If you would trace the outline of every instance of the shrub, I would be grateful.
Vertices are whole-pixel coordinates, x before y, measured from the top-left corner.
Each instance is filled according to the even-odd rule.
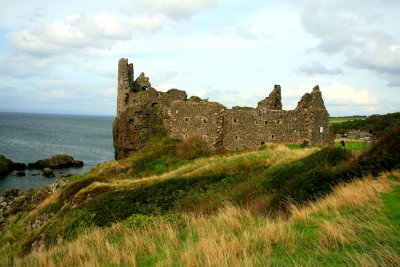
[[[200,137],[196,136],[189,138],[178,144],[177,143],[175,154],[179,159],[186,160],[191,160],[200,157],[206,156],[210,154],[210,152],[208,148],[206,143]]]
[[[177,140],[166,137],[155,137],[154,135],[142,150],[137,153],[132,163],[130,172],[134,174],[137,177],[141,177],[152,174],[159,174],[176,168],[198,157],[209,155],[209,151],[204,141],[197,137],[190,138],[182,142]]]
[[[134,214],[133,214],[124,221],[125,224],[131,227],[137,228],[141,228],[146,227],[155,223],[155,217],[152,215]]]
[[[369,150],[364,153],[358,160],[353,162],[351,165],[341,169],[338,172],[337,177],[344,181],[348,181],[356,177],[361,177],[368,174],[376,175],[383,171],[389,171],[393,169],[400,168],[400,126],[396,127],[390,128],[382,135],[382,138]]]
[[[96,181],[101,181],[97,178],[88,178],[86,179],[80,180],[72,182],[69,184],[67,186],[61,193],[59,199],[61,201],[68,201],[72,199],[75,195],[78,192],[83,188],[84,188]]]
[[[172,178],[162,182],[151,185],[123,191],[114,191],[101,196],[88,202],[85,208],[90,213],[94,214],[93,221],[97,226],[109,226],[111,223],[124,220],[133,214],[155,215],[161,215],[173,209],[174,205],[177,200],[182,198],[192,189],[196,187],[202,188],[207,184],[211,184],[221,181],[225,175],[218,175],[216,176],[203,176],[191,178]]]
[[[42,214],[47,214],[51,213],[56,214],[63,206],[63,202],[59,201],[52,203],[44,207],[40,212]]]
[[[324,149],[309,156],[303,159],[282,165],[278,165],[273,167],[268,170],[266,175],[268,176],[265,181],[264,186],[268,189],[273,191],[282,188],[286,182],[297,179],[302,179],[304,175],[317,168],[330,168],[337,165],[341,162],[350,158],[351,156],[351,152],[345,149],[338,147],[330,147]]]
[[[270,205],[271,205],[272,211],[286,209],[289,201],[300,203],[310,200],[313,200],[330,192],[332,185],[337,182],[333,172],[333,167],[351,158],[351,152],[345,149],[334,147],[328,147],[303,159],[274,167],[267,171],[264,186],[269,193],[273,193]]]

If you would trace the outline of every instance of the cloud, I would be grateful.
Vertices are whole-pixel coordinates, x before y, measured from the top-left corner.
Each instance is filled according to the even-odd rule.
[[[247,25],[239,25],[241,26],[237,26],[235,29],[236,34],[243,38],[251,40],[256,40],[260,37],[258,35],[251,26]]]
[[[390,84],[394,84],[392,76],[400,74],[400,42],[398,32],[395,26],[397,22],[400,9],[400,2],[392,0],[358,0],[350,1],[338,0],[316,1],[309,0],[303,1],[292,0],[292,2],[301,3],[302,10],[301,15],[301,22],[306,31],[318,40],[318,44],[311,49],[311,51],[317,51],[329,55],[343,53],[347,65],[356,69],[366,69],[383,76]],[[312,66],[304,66],[299,70],[306,73],[313,72]]]
[[[299,67],[298,71],[303,74],[308,75],[316,75],[320,74],[325,75],[332,75],[343,74],[343,70],[341,68],[337,67],[333,69],[329,69],[320,63],[316,61],[312,61],[312,63],[308,65],[304,65]]]
[[[324,97],[329,104],[333,106],[351,106],[349,107],[357,106],[378,106],[378,98],[370,93],[367,89],[356,89],[349,85],[346,85],[336,81],[322,89]]]
[[[18,18],[24,19],[32,23],[43,18],[47,15],[46,8],[44,7],[36,7],[31,11],[25,14],[17,16],[20,17]]]
[[[44,92],[40,94],[40,97],[47,99],[55,100],[56,99],[65,99],[70,98],[73,96],[69,94],[64,90],[62,89],[55,89],[53,90],[49,90],[51,91]]]
[[[73,50],[79,49],[94,48],[109,49],[118,41],[131,39],[134,33],[141,32],[153,32],[161,29],[165,23],[163,18],[159,16],[138,15],[131,18],[123,17],[106,12],[102,12],[94,15],[82,15],[70,16],[62,20],[58,20],[43,24],[37,25],[32,28],[10,33],[9,38],[10,46],[14,53],[21,53],[28,54],[39,57],[44,57],[62,53],[69,53]]]
[[[347,63],[352,66],[355,67],[372,70],[378,72],[387,74],[400,75],[400,43],[386,43],[370,41],[365,46],[358,54],[354,55],[350,55]]]
[[[337,81],[332,82],[332,83],[320,86],[322,94],[324,100],[326,105],[331,108],[334,107],[335,111],[339,107],[347,110],[347,112],[352,111],[355,107],[359,110],[363,110],[366,112],[378,106],[378,98],[370,93],[367,89],[357,89],[349,85],[343,84]],[[297,88],[285,90],[282,92],[283,98],[289,102],[288,107],[293,109],[303,94],[311,92],[314,85],[304,83],[297,87]]]
[[[13,56],[0,56],[0,75],[7,75],[19,78],[25,78],[31,76],[37,76],[45,72],[48,78],[53,74],[51,67],[50,69],[49,67],[57,63],[57,59],[53,58],[34,58],[30,56],[24,55],[15,55]]]
[[[174,0],[137,0],[135,3],[138,7],[143,9],[146,11],[153,13],[161,13],[174,20],[187,19],[194,15],[197,12],[201,10],[215,6],[217,0],[192,0],[188,1]]]

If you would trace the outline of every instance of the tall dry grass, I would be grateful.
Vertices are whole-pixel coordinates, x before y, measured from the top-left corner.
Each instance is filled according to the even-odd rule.
[[[305,207],[292,206],[292,214],[291,218],[274,220],[261,216],[254,216],[250,211],[227,204],[213,216],[201,216],[185,215],[183,229],[160,218],[154,223],[143,228],[132,228],[122,223],[115,224],[108,228],[91,230],[74,241],[45,250],[34,252],[24,258],[0,259],[0,266],[99,266],[106,264],[137,266],[146,263],[150,265],[168,266],[273,266],[282,264],[299,265],[315,265],[323,255],[338,251],[346,246],[359,246],[364,252],[346,253],[337,257],[337,261],[343,261],[352,266],[394,266],[400,262],[398,251],[379,240],[393,233],[393,228],[378,221],[367,221],[382,212],[383,207],[379,200],[380,193],[390,191],[397,183],[388,179],[388,174],[384,174],[374,180],[370,177],[347,184],[337,186],[330,195]],[[360,233],[372,236],[374,248],[369,250],[369,245],[359,238]],[[316,232],[316,240],[307,238],[305,230]],[[356,215],[349,215],[342,213],[342,209],[353,210]],[[400,176],[399,170],[394,175]],[[363,216],[358,216],[358,211]]]

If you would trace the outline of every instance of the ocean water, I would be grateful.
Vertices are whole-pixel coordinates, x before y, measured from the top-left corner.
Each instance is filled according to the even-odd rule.
[[[15,162],[19,162],[28,163],[51,157],[52,155],[64,153],[73,156],[75,159],[84,161],[85,166],[82,168],[72,168],[59,170],[55,170],[56,177],[51,178],[43,177],[40,170],[26,170],[26,177],[16,177],[15,172],[10,174],[5,177],[0,178],[0,192],[10,188],[17,188],[21,190],[26,190],[48,184],[54,181],[62,175],[79,173],[84,172],[102,162],[113,160],[114,152],[112,136],[112,125],[113,117],[99,116],[62,115],[42,114],[10,113],[0,112],[0,153]]]

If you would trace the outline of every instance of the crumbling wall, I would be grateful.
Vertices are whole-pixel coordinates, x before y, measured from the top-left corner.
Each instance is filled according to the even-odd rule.
[[[281,93],[281,86],[279,85],[275,85],[273,90],[266,99],[262,100],[263,101],[258,102],[258,108],[263,108],[273,110],[282,110]]]
[[[169,125],[169,133],[170,137],[180,139],[185,139],[196,136],[200,137],[203,139],[210,149],[215,149],[222,145],[223,123],[223,115],[226,108],[222,104],[203,101],[174,101],[168,110],[168,114],[169,118],[167,122]]]
[[[304,121],[302,115],[294,111],[271,110],[265,109],[256,109],[252,110],[227,110],[225,119],[224,132],[224,147],[229,150],[233,150],[249,148],[254,149],[268,143],[300,143],[303,139],[307,139],[308,131],[301,130]]]

